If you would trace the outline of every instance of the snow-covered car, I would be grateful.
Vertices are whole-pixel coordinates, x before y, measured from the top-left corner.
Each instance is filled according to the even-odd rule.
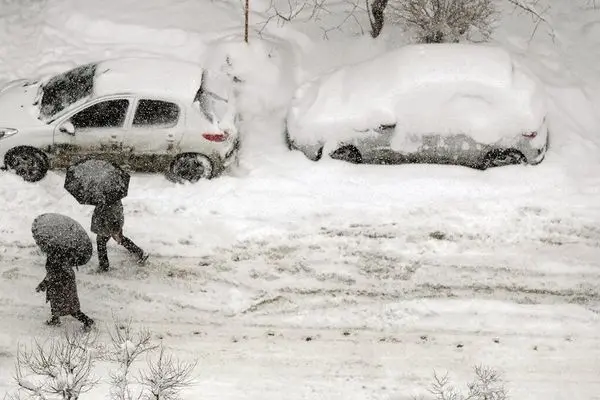
[[[157,58],[122,58],[90,63],[44,79],[12,81],[0,90],[0,165],[15,172],[26,180],[34,182],[42,179],[50,168],[65,168],[74,162],[93,157],[111,161],[135,171],[164,172],[178,181],[195,181],[216,176],[235,160],[239,142],[232,80],[226,75],[209,71],[195,64]]]
[[[488,167],[522,163],[536,164],[542,161],[547,150],[548,132],[546,121],[546,101],[542,86],[535,76],[500,47],[460,44],[434,44],[430,45],[409,45],[365,62],[341,68],[303,84],[296,91],[287,115],[285,136],[290,149],[300,150],[311,160],[319,160],[323,154],[355,163],[393,164],[410,162],[455,164],[484,169]]]

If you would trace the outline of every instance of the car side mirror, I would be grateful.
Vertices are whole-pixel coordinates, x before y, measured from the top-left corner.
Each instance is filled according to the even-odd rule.
[[[374,131],[381,134],[389,133],[389,132],[394,130],[396,128],[396,124],[394,123],[390,124],[382,124],[377,127]]]
[[[75,134],[75,128],[73,124],[69,121],[66,121],[59,127],[59,131],[63,133],[70,134],[68,135],[74,136]]]

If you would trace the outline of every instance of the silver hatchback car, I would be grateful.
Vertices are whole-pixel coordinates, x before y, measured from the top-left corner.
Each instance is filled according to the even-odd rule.
[[[516,135],[512,140],[501,141],[491,144],[478,142],[472,137],[466,134],[442,135],[437,134],[411,135],[410,139],[416,146],[411,146],[416,150],[408,151],[400,151],[392,148],[390,144],[395,130],[395,125],[380,126],[370,131],[364,131],[354,139],[340,142],[337,148],[328,154],[331,158],[354,163],[381,164],[423,163],[460,165],[479,169],[516,164],[523,164],[536,165],[543,160],[547,149],[548,137],[547,128],[544,124],[541,128],[546,141],[541,147],[534,146],[534,140],[538,135],[537,131],[525,132],[520,135]],[[290,137],[289,131],[286,130],[286,141],[290,150],[301,150],[310,160],[319,161],[323,155],[324,143],[318,143],[312,146],[297,146]]]
[[[287,116],[285,136],[290,149],[302,151],[310,160],[319,160],[324,153],[333,158],[356,163],[390,164],[411,163],[430,163],[462,165],[479,169],[514,164],[538,164],[543,160],[548,146],[548,129],[546,121],[545,95],[539,82],[530,72],[514,61],[508,52],[498,47],[456,44],[406,46],[369,61],[342,68],[308,82],[297,89]]]
[[[159,58],[122,58],[102,61],[79,66],[71,70],[43,79],[13,81],[0,89],[0,166],[14,171],[24,179],[33,182],[42,179],[50,168],[65,168],[78,160],[94,157],[114,162],[135,171],[163,172],[177,181],[194,181],[216,177],[236,160],[239,141],[233,79],[194,64]]]

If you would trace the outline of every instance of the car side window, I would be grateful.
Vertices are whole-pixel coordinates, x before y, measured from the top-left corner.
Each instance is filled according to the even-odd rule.
[[[76,129],[87,128],[115,128],[122,127],[125,121],[129,104],[129,100],[125,99],[119,99],[115,100],[108,100],[100,102],[88,107],[72,116],[70,121]]]
[[[176,104],[166,101],[142,99],[138,103],[133,122],[133,127],[154,127],[167,128],[175,126],[177,124],[180,112],[179,108]]]

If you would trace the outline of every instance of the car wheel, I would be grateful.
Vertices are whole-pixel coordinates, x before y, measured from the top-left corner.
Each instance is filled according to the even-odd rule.
[[[360,153],[356,147],[352,145],[347,145],[339,148],[330,154],[330,158],[337,159],[357,164],[362,163],[362,157]]]
[[[6,166],[27,182],[37,182],[44,178],[49,168],[49,164],[44,154],[37,150],[28,148],[26,148],[13,150],[5,156],[5,162]]]
[[[525,164],[526,160],[525,156],[519,151],[515,149],[507,149],[503,150],[499,149],[494,149],[486,154],[482,164],[482,169],[486,169],[488,168],[519,164]]]
[[[184,154],[177,157],[172,163],[170,169],[170,173],[174,180],[181,183],[184,182],[189,182],[194,183],[202,179],[208,179],[212,178],[214,169],[213,164],[207,156],[200,154]]]

